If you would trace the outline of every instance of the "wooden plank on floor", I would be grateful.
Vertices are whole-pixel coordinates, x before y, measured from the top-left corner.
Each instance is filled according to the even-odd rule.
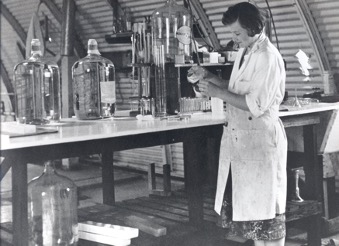
[[[178,212],[177,210],[178,214],[174,214],[169,212],[163,211],[158,211],[160,210],[155,211],[154,206],[152,207],[148,207],[140,206],[140,204],[137,204],[137,202],[132,203],[130,200],[127,204],[127,202],[121,203],[117,203],[116,206],[133,211],[135,211],[151,215],[175,221],[185,223],[183,222],[188,222],[188,213],[185,217],[183,213],[179,213],[179,210]]]
[[[287,201],[286,214],[286,222],[288,222],[315,215],[321,213],[321,203],[316,201],[312,201],[308,200],[310,201],[296,202]]]
[[[151,236],[141,231],[138,238],[134,240],[132,238],[132,245],[138,246],[173,245],[180,245],[180,238],[188,235],[196,231],[197,229],[187,224],[180,223],[170,220],[138,212],[115,206],[108,210],[104,207],[105,211],[103,212],[100,211],[100,204],[98,207],[89,209],[91,212],[86,215],[85,213],[86,209],[82,212],[81,212],[83,220],[90,220],[105,223],[117,224],[122,225],[126,225],[125,222],[126,217],[133,215],[146,219],[151,222],[154,222],[167,228],[167,235],[161,237],[161,239]],[[167,242],[174,242],[174,244],[170,244]]]
[[[323,234],[328,236],[338,232],[339,230],[339,217],[337,217],[330,219],[322,218],[322,226]]]
[[[3,246],[12,246],[13,244],[12,227],[13,229],[12,224],[11,222],[5,222],[0,224],[0,245]]]
[[[124,220],[124,223],[128,226],[135,228],[137,228],[141,231],[156,237],[165,236],[167,233],[167,228],[147,219],[140,217],[141,216],[129,215],[131,216],[127,216]]]
[[[164,198],[159,196],[159,197],[152,196],[150,197],[141,197],[136,199],[136,200],[140,200],[146,203],[148,203],[155,204],[159,210],[163,210],[170,211],[175,213],[175,210],[171,210],[171,208],[174,208],[186,211],[185,215],[188,215],[188,208],[187,201],[186,199],[186,203],[179,203],[175,200],[169,199],[172,197]],[[216,214],[213,209],[207,208],[204,207],[204,220],[212,222],[216,222]]]
[[[2,246],[13,245],[13,238],[12,233],[9,232],[5,230],[1,229],[0,230],[0,239],[1,237],[0,245]]]
[[[79,209],[83,211],[79,212],[78,213],[80,218],[83,219],[96,221],[104,223],[111,223],[108,221],[114,221],[123,222],[124,218],[127,216],[134,215],[147,219],[155,221],[158,224],[164,226],[168,228],[174,227],[178,225],[178,222],[177,222],[159,217],[152,214],[145,214],[145,213],[128,209],[123,206],[119,207],[115,206],[113,206],[108,210],[107,210],[100,212],[101,206],[100,204],[99,204],[88,210],[93,211],[86,214],[87,208],[81,209]]]
[[[174,204],[177,203],[180,205],[188,205],[188,200],[186,195],[177,196],[176,193],[177,192],[172,192],[172,195],[167,197],[161,197],[154,195],[150,195],[149,197],[150,199],[153,198],[157,199],[159,201],[165,201],[163,202],[172,201]],[[213,209],[214,209],[214,202],[212,205],[207,199],[203,199],[204,202],[203,205],[204,208]]]
[[[214,207],[214,196],[208,193],[207,195],[204,191],[203,199],[204,203],[213,205]],[[175,197],[180,197],[187,198],[187,196],[186,192],[182,190],[177,190],[179,191],[174,191],[172,192]]]
[[[126,203],[136,205],[140,205],[140,206],[149,208],[154,210],[155,211],[160,211],[167,212],[171,214],[188,217],[188,209],[183,208],[176,206],[171,206],[171,204],[169,203],[165,204],[157,203],[146,198],[147,199],[142,199],[138,198],[133,200],[123,202]]]

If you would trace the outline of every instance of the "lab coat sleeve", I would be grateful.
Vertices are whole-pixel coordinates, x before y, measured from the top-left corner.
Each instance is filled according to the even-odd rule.
[[[279,92],[280,85],[282,82],[282,76],[285,76],[281,63],[276,55],[268,52],[260,53],[256,62],[254,73],[252,77],[250,89],[248,94],[246,94],[245,99],[250,111],[254,117],[259,117],[274,103]]]

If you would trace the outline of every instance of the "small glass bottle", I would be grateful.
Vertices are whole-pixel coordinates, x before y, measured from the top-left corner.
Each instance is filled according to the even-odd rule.
[[[14,68],[15,98],[16,103],[15,104],[16,108],[15,110],[17,121],[21,123],[36,124],[36,125],[47,124],[53,122],[58,122],[60,119],[61,102],[60,85],[60,74],[58,65],[53,62],[43,58],[40,48],[40,41],[37,39],[32,39],[31,44],[31,57],[16,65]]]
[[[114,116],[116,104],[116,95],[115,68],[113,63],[109,60],[101,56],[98,47],[96,39],[88,39],[88,55],[73,64],[72,69],[74,110],[76,118],[84,120],[85,119],[95,119]]]
[[[78,241],[77,203],[77,188],[73,181],[65,177],[60,175],[55,171],[53,161],[47,161],[42,175],[31,180],[28,185],[28,211],[29,233],[29,246],[43,246],[47,245],[52,246],[62,245],[67,246],[76,246]]]

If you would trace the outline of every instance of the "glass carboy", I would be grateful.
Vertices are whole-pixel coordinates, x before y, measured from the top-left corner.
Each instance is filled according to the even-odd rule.
[[[174,66],[176,57],[187,63],[191,61],[191,16],[188,10],[182,6],[177,5],[175,0],[168,0],[165,5],[155,10],[152,15],[152,26],[153,48],[152,47],[153,62],[155,65],[155,112],[156,116],[162,116],[170,114],[175,114],[179,112],[180,82],[178,79],[178,72]]]
[[[101,56],[98,47],[97,41],[94,39],[88,39],[88,55],[73,64],[72,68],[73,88],[73,101],[75,116],[79,119],[95,119],[114,116],[116,104],[116,91],[115,68],[113,63],[109,60]]]
[[[40,47],[40,41],[37,39],[32,39],[31,44],[31,57],[21,62],[14,67],[15,100],[15,108],[16,118],[18,122],[38,125],[51,123],[52,122],[59,122],[61,113],[60,75],[59,68],[57,64],[42,57],[42,53]]]
[[[29,246],[55,246],[59,245],[68,246],[73,246],[77,245],[78,239],[77,205],[77,188],[73,181],[66,177],[60,175],[55,171],[53,161],[46,161],[42,175],[31,180],[28,185],[28,212],[29,234]]]

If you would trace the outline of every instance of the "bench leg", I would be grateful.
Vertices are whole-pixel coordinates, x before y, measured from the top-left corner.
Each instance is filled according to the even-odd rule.
[[[155,165],[156,164],[152,163],[150,165],[149,163],[148,174],[148,185],[150,194],[158,195],[163,196],[167,196],[171,195],[171,178],[170,176],[171,168],[169,164],[164,164],[163,167],[163,188],[162,190],[158,189],[156,189],[156,180],[155,169]]]
[[[321,244],[321,214],[316,214],[318,215],[309,216],[311,217],[307,218],[308,222],[307,229],[307,236],[308,246],[320,246]]]
[[[155,168],[155,163],[151,163],[150,165],[149,163],[148,172],[148,189],[151,191],[156,189],[156,185]]]

